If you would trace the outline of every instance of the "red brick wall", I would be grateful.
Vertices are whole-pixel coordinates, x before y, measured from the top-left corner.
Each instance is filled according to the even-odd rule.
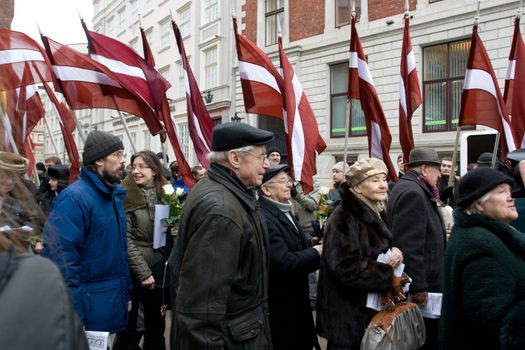
[[[242,32],[243,35],[250,40],[255,43],[257,42],[257,0],[246,0],[246,4],[242,6],[242,9],[245,13],[245,17],[242,18],[242,23],[246,24],[245,28]]]
[[[0,0],[0,28],[6,29],[10,29],[12,20],[14,15],[14,0]]]
[[[289,22],[294,24],[289,26],[289,38],[290,42],[321,34],[324,32],[325,13],[325,0],[311,0],[307,1],[301,0],[289,0]]]
[[[368,16],[370,21],[371,21],[403,13],[404,11],[404,1],[398,0],[368,0]],[[410,6],[409,6],[411,11],[415,10],[417,2],[417,0],[409,0]]]

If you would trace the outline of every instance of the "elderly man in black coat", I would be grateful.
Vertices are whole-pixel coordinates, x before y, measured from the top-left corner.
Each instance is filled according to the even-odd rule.
[[[267,314],[268,260],[268,240],[266,230],[259,213],[254,189],[262,184],[263,175],[270,164],[266,156],[265,144],[273,139],[273,133],[239,123],[228,123],[214,127],[212,137],[212,153],[208,155],[211,165],[206,176],[192,190],[188,196],[180,219],[177,240],[170,259],[172,270],[172,299],[174,303],[171,340],[172,349],[210,350],[243,349],[263,350],[271,348]]]
[[[409,162],[405,164],[406,173],[393,189],[387,205],[387,222],[392,233],[393,244],[403,251],[405,264],[405,271],[412,279],[409,291],[414,302],[420,305],[425,305],[428,301],[428,292],[441,293],[444,263],[445,237],[445,227],[438,208],[439,202],[439,193],[436,186],[440,175],[440,161],[438,155],[433,149],[425,148],[414,148],[409,155]],[[438,320],[425,318],[425,325],[427,329],[427,339],[424,349],[437,349],[437,341]]]

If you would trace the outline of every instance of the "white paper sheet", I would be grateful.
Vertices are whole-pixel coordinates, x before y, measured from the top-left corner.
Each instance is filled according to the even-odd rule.
[[[93,331],[85,331],[85,334],[88,342],[89,348],[91,350],[105,350],[108,348],[109,338],[109,332]]]
[[[167,225],[165,220],[169,215],[169,205],[155,205],[154,229],[153,244],[153,249],[157,249],[166,245],[166,235]]]
[[[366,307],[379,311],[383,310],[382,309],[380,293],[368,293]],[[390,249],[385,253],[383,253],[378,256],[377,261],[386,264],[390,255],[392,253]],[[398,277],[403,275],[405,265],[401,262],[394,270],[394,274]],[[408,283],[402,288],[405,293],[409,290],[410,283]]]
[[[423,307],[420,306],[421,314],[422,312],[423,317],[427,318],[436,319],[440,318],[441,314],[442,297],[442,293],[428,293],[428,300],[427,304]],[[409,295],[409,301],[412,301],[412,297]]]

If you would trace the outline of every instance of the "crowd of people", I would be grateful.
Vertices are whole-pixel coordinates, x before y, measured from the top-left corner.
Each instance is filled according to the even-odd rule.
[[[170,349],[320,349],[319,336],[326,338],[328,350],[358,349],[376,311],[367,304],[369,293],[399,293],[400,279],[411,278],[406,297],[422,308],[439,300],[442,304],[439,316],[424,314],[426,340],[423,349],[525,349],[525,238],[513,195],[522,192],[525,162],[510,165],[500,160],[494,169],[492,155],[482,154],[474,168],[460,178],[451,158],[440,158],[434,149],[414,148],[406,160],[398,156],[399,182],[391,182],[385,162],[374,158],[361,159],[351,164],[339,161],[332,167],[333,186],[325,191],[316,183],[308,194],[293,180],[278,148],[272,147],[273,133],[240,123],[226,123],[213,128],[209,170],[198,165],[191,169],[196,184],[190,189],[180,176],[177,162],[170,163],[166,155],[145,150],[133,154],[127,168],[124,146],[119,138],[102,131],[91,131],[84,145],[80,178],[70,179],[69,168],[54,156],[37,165],[39,189],[25,176],[30,162],[15,153],[0,152],[0,339],[1,349],[88,349],[84,330],[114,333],[112,349],[165,349],[166,313],[171,312]],[[167,226],[164,245],[154,246],[156,208],[163,203],[167,183],[180,190],[183,209],[177,226]],[[322,202],[330,207],[321,223],[317,216]],[[388,254],[385,260],[377,260],[382,253]],[[395,273],[403,267],[403,278]],[[22,329],[32,337],[21,336]]]

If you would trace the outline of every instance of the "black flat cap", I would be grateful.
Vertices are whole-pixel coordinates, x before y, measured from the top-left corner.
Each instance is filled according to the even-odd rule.
[[[265,183],[269,180],[271,179],[278,174],[283,171],[286,172],[288,171],[288,165],[286,164],[280,164],[268,169],[267,169],[264,175],[263,174],[263,179],[262,183],[264,184]]]
[[[241,148],[246,146],[255,145],[263,145],[273,140],[274,136],[272,132],[256,128],[244,123],[225,123],[214,127],[212,133],[212,151],[218,152]]]
[[[69,166],[65,165],[56,165],[48,168],[48,176],[55,179],[68,179],[70,171],[69,170]]]

